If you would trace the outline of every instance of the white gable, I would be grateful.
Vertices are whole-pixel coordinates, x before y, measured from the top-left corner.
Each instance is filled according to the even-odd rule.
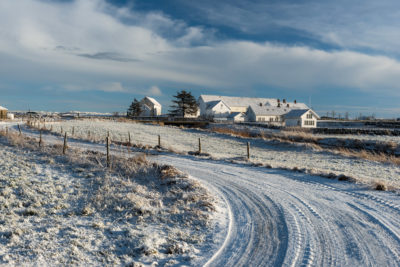
[[[151,97],[146,96],[145,99],[146,99],[156,106],[161,106],[161,104],[153,98]]]

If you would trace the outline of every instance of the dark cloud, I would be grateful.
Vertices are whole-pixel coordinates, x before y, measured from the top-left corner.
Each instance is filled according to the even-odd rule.
[[[99,53],[89,54],[88,53],[82,54],[78,54],[78,56],[92,59],[101,60],[108,60],[122,62],[136,62],[140,61],[140,60],[132,58],[126,57],[118,53],[112,52],[97,52]]]

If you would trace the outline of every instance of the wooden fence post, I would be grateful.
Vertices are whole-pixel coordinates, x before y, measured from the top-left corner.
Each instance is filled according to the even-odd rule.
[[[128,133],[128,143],[130,147],[131,145],[131,135],[129,131]]]
[[[202,139],[198,138],[198,144],[199,152],[198,150],[199,154],[201,154],[202,149],[201,144],[201,140]]]
[[[250,159],[250,142],[247,142],[247,159]]]
[[[19,123],[18,125],[19,135],[21,135],[22,134],[21,129]]]
[[[65,132],[64,138],[63,153],[64,155],[66,153],[67,147],[67,132]]]
[[[6,136],[8,136],[8,126],[6,126]]]
[[[91,133],[89,129],[88,134],[88,139],[90,139]]]
[[[106,139],[107,155],[107,167],[110,168],[110,138],[108,135]]]
[[[75,133],[74,126],[72,128],[72,135],[73,137]]]
[[[40,130],[40,134],[39,143],[39,147],[41,147],[43,142],[42,141],[42,130]]]
[[[158,147],[161,148],[161,138],[159,134],[158,137]]]
[[[63,133],[63,128],[62,126],[60,130],[62,136]]]

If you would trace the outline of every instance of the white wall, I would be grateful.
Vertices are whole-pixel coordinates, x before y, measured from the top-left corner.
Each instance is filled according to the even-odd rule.
[[[306,128],[316,128],[317,126],[317,119],[311,111],[308,111],[301,116],[302,117],[296,118],[286,119],[285,122],[285,126],[290,127],[294,127],[298,126]]]
[[[222,103],[219,103],[210,110],[208,111],[212,113],[207,115],[212,115],[216,118],[219,118],[226,117],[230,114],[230,110],[226,105],[221,102]]]
[[[301,116],[301,127],[308,128],[316,128],[317,126],[317,119],[310,110]]]

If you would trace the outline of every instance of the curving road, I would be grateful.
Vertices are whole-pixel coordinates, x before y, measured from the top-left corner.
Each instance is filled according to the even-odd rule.
[[[197,159],[193,157],[163,155],[154,157],[155,161],[171,164],[188,173],[194,178],[209,186],[211,190],[225,202],[230,220],[226,233],[226,239],[221,241],[217,250],[202,254],[210,257],[199,261],[204,265],[211,266],[400,266],[400,196],[393,193],[373,191],[359,185],[316,177],[300,173],[231,164],[213,161]],[[72,140],[68,145],[100,151],[104,150],[103,145],[76,140]],[[61,143],[61,138],[53,135],[45,135],[46,143]],[[38,136],[37,132],[23,127],[24,133],[34,137]],[[122,153],[117,148],[114,153]]]
[[[172,164],[188,173],[194,178],[205,182],[226,201],[229,208],[231,221],[227,236],[219,251],[205,264],[211,266],[400,266],[400,197],[394,193],[373,191],[354,184],[330,180],[297,173],[213,162],[175,156],[160,156],[155,160]]]

